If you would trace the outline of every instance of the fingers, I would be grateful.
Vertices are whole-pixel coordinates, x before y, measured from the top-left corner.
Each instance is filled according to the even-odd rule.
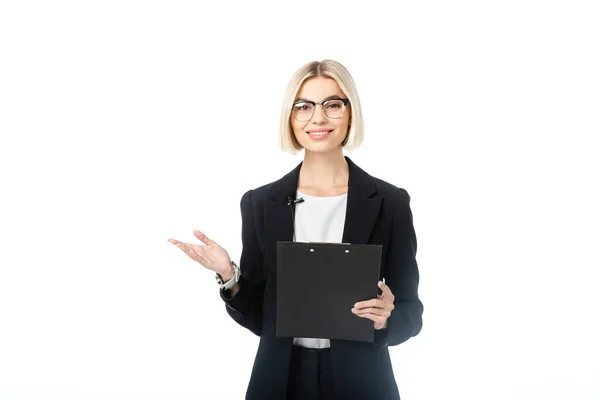
[[[378,286],[382,291],[381,295],[378,294],[376,298],[372,299],[366,301],[358,302],[354,305],[355,308],[360,309],[368,307],[385,308],[389,308],[393,309],[393,303],[395,298],[390,289],[383,281],[379,281]]]
[[[360,316],[369,315],[373,315],[381,317],[388,318],[391,314],[392,309],[386,308],[382,308],[368,307],[366,308],[359,309],[355,308],[352,308],[352,312],[356,315]]]
[[[174,239],[168,239],[169,242],[175,245],[181,249],[185,252],[186,250],[187,244],[176,240]]]
[[[380,287],[382,291],[383,297],[390,298],[392,301],[393,303],[394,297],[394,296],[391,291],[391,290],[383,281],[379,281],[378,283],[379,289]]]
[[[210,269],[214,269],[214,261],[210,261],[210,258],[207,252],[208,247],[203,245],[197,244],[191,244],[178,241],[174,239],[168,239],[169,242],[175,245],[179,248],[188,256],[195,261],[198,262],[205,267]],[[205,241],[211,241],[205,235],[198,231],[202,236]]]
[[[385,299],[375,298],[377,299],[366,300],[368,301],[357,302],[354,306],[354,308],[359,309],[367,308],[371,307],[378,308],[387,308],[388,301],[384,300]]]
[[[394,308],[394,296],[388,286],[383,281],[379,281],[378,286],[382,291],[381,295],[378,294],[376,298],[365,301],[357,302],[354,306],[351,311],[359,317],[368,319],[374,322],[375,329],[383,329],[387,327],[387,321],[390,316]]]
[[[191,254],[190,251],[190,249],[194,255],[195,253],[195,252],[189,244],[178,241],[174,239],[170,239],[168,240],[171,244],[172,243],[175,245],[187,254],[189,255]]]
[[[200,258],[198,253],[194,248],[195,245],[193,245],[181,242],[174,239],[169,239],[168,241],[173,244],[177,246],[179,248],[191,258],[195,260],[196,261],[200,262]]]
[[[208,245],[210,241],[210,239],[202,232],[198,230],[194,230],[194,235],[201,241],[205,244]]]

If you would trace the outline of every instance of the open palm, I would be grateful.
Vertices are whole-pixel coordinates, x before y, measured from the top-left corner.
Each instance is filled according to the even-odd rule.
[[[231,261],[227,251],[214,241],[215,240],[210,239],[202,232],[195,230],[194,235],[205,245],[199,244],[194,244],[181,242],[174,239],[168,239],[169,242],[177,246],[192,259],[198,262],[206,268],[221,275],[226,274],[232,269],[231,265]]]

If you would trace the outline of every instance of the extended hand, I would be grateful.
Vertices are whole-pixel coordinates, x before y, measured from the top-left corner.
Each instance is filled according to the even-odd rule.
[[[387,321],[394,307],[394,296],[391,291],[390,288],[381,281],[379,281],[378,284],[382,291],[382,295],[378,295],[377,298],[356,303],[352,309],[352,312],[356,315],[363,318],[367,318],[374,321],[374,327],[378,330],[387,328]]]
[[[198,262],[206,268],[215,272],[221,275],[226,282],[233,274],[233,270],[229,256],[226,250],[223,248],[213,240],[208,238],[203,232],[195,230],[194,234],[204,245],[180,242],[174,239],[167,240],[178,247],[187,255],[194,260]]]

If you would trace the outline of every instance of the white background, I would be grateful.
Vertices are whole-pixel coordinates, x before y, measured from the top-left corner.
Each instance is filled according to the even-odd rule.
[[[285,86],[295,70],[308,61],[330,58],[342,62],[354,76],[363,104],[366,132],[364,146],[348,155],[368,173],[404,188],[411,194],[421,276],[420,295],[425,306],[424,328],[417,337],[390,349],[402,400],[441,399],[600,399],[600,356],[598,310],[599,179],[600,89],[600,15],[592,1],[485,1],[366,2],[194,2],[154,1],[52,2],[2,1],[0,10],[0,399],[243,399],[259,339],[228,317],[212,274],[166,241],[168,237],[194,242],[192,229],[201,229],[225,247],[235,261],[241,252],[239,200],[245,191],[280,178],[303,159],[277,150],[278,117]]]

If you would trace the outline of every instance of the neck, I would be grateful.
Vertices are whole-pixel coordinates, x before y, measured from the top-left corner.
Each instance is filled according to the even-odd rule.
[[[300,171],[298,186],[325,190],[337,187],[347,187],[349,178],[348,165],[340,147],[339,151],[320,153],[305,151],[304,159]]]

